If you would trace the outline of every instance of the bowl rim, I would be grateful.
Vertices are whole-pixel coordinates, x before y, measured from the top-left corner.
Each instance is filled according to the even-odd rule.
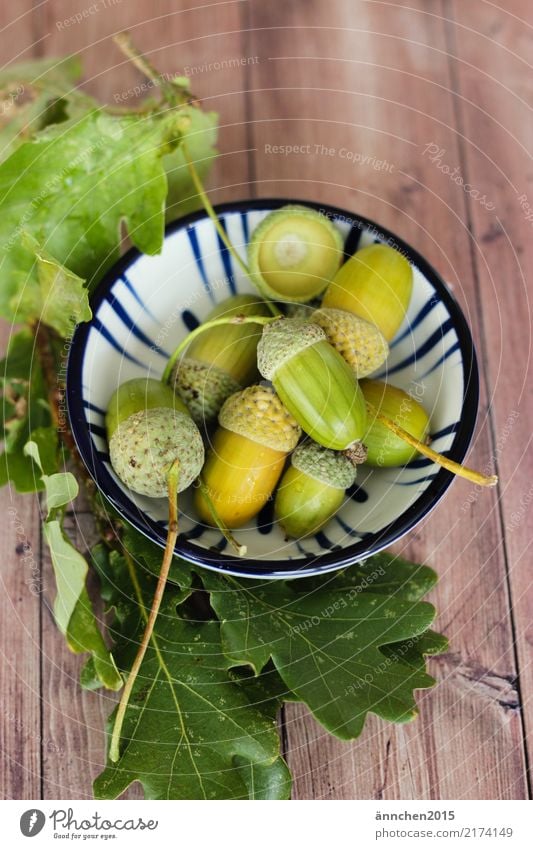
[[[341,569],[376,554],[404,536],[431,512],[444,495],[454,478],[452,473],[440,468],[428,487],[400,516],[380,530],[347,547],[296,559],[267,561],[207,550],[182,537],[178,538],[175,554],[198,566],[240,577],[270,579],[283,579],[315,575]],[[256,198],[219,204],[214,207],[217,214],[272,210],[288,204],[304,205],[352,224],[345,243],[345,255],[350,257],[357,245],[357,234],[366,229],[373,231],[376,236],[397,246],[431,283],[448,311],[457,335],[462,359],[464,386],[460,420],[452,445],[446,455],[460,463],[466,455],[474,433],[479,403],[479,376],[476,352],[469,326],[461,308],[441,276],[421,254],[393,232],[366,217],[339,207],[315,201],[283,198]],[[77,326],[72,337],[68,355],[66,375],[66,396],[68,416],[76,445],[83,462],[100,491],[123,518],[153,542],[164,547],[166,534],[161,524],[151,519],[138,508],[133,508],[120,488],[113,479],[95,450],[87,424],[83,403],[82,372],[86,344],[93,320]],[[127,268],[145,254],[134,246],[109,268],[91,295],[90,304],[94,316],[112,287]],[[202,208],[170,223],[165,228],[164,241],[173,233],[208,217]]]

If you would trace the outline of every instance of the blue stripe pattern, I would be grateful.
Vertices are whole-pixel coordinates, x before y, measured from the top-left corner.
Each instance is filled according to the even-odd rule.
[[[422,345],[398,363],[381,372],[375,379],[383,379],[402,370],[416,363],[427,354],[441,342],[444,336],[454,328],[451,319],[448,319],[436,330],[431,335]],[[446,359],[449,355],[449,351],[441,360]],[[429,373],[437,366],[432,366]]]
[[[197,267],[206,292],[207,292],[213,301],[213,294],[205,268],[199,243],[196,228],[193,226],[189,226],[186,231]]]
[[[217,232],[217,240],[226,277],[228,281],[229,289],[231,294],[236,294],[236,287],[234,271],[233,269],[231,255],[227,247],[226,247],[219,234]],[[221,217],[220,222],[224,230],[227,232],[225,217]]]
[[[101,334],[120,355],[131,362],[139,366],[144,367],[143,363],[127,351],[115,338],[110,331],[101,321],[96,315],[92,320],[92,325],[97,332]]]
[[[123,323],[131,333],[148,347],[155,351],[165,359],[169,359],[170,354],[165,351],[157,344],[150,339],[139,327],[135,321],[131,318],[123,305],[118,300],[116,296],[112,294],[108,302]]]

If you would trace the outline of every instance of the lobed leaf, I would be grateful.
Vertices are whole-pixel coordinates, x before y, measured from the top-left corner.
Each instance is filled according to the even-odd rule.
[[[270,583],[244,582],[210,573],[203,574],[202,579],[210,594],[212,606],[221,620],[222,643],[227,657],[238,665],[247,663],[259,674],[271,658],[289,691],[306,704],[326,729],[344,740],[360,735],[367,713],[372,712],[390,721],[405,722],[417,715],[413,690],[432,686],[434,681],[425,671],[424,654],[444,649],[445,644],[437,634],[432,641],[427,632],[435,614],[433,606],[418,600],[421,592],[435,580],[431,570],[388,556],[369,560],[351,575],[348,571],[328,581],[327,576],[322,579],[328,588],[322,588],[319,582]]]

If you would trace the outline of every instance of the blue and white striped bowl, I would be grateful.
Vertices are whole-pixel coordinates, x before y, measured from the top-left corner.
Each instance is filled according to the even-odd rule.
[[[110,466],[104,428],[105,409],[115,388],[125,380],[147,374],[159,377],[171,352],[188,331],[201,322],[214,305],[235,293],[254,291],[248,279],[234,263],[205,213],[197,213],[169,226],[161,254],[150,257],[132,249],[108,272],[92,299],[93,321],[79,326],[72,341],[67,375],[67,398],[71,425],[81,456],[100,489],[121,515],[155,542],[164,545],[167,507],[165,501],[135,495],[121,484]],[[249,547],[245,560],[232,556],[219,532],[196,521],[189,494],[180,495],[180,537],[175,551],[186,559],[212,569],[242,576],[276,578],[314,574],[344,567],[386,547],[413,528],[438,503],[453,476],[421,457],[400,470],[359,467],[357,484],[334,519],[317,536],[301,541],[286,541],[280,529],[273,523],[271,502],[253,522],[238,531],[239,540]],[[297,201],[320,210],[332,218],[345,237],[346,255],[373,241],[385,241],[405,253],[414,267],[414,291],[406,320],[392,344],[388,363],[379,375],[422,401],[431,418],[432,446],[460,462],[464,458],[473,433],[478,405],[478,370],[471,336],[462,312],[441,278],[419,254],[391,233],[369,221],[337,208]],[[257,200],[223,205],[217,210],[230,237],[244,257],[250,233],[270,211],[288,202],[284,200]]]

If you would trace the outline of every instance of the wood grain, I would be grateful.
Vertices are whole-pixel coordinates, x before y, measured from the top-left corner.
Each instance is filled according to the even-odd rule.
[[[43,748],[53,748],[56,744],[47,728],[43,727],[40,706],[41,667],[40,612],[41,571],[40,554],[40,526],[37,502],[31,498],[23,498],[7,488],[1,494],[2,532],[0,536],[0,546],[2,614],[0,618],[0,687],[2,694],[2,709],[0,713],[0,798],[37,799],[41,797],[41,756]],[[1,66],[13,62],[30,60],[38,54],[39,47],[33,21],[31,0],[22,0],[16,7],[0,3],[0,35],[2,46]],[[0,347],[4,349],[12,329],[3,321],[0,330]]]
[[[525,85],[533,46],[533,28],[522,23],[530,16],[530,4],[516,0],[495,19],[487,21],[476,6],[454,3],[453,10],[459,27],[450,33],[450,40],[458,55],[468,57],[468,62],[457,61],[457,88],[460,95],[458,117],[463,128],[465,172],[473,185],[480,185],[493,197],[495,208],[488,221],[474,202],[470,207],[473,252],[479,289],[483,300],[484,355],[493,400],[492,413],[495,459],[502,480],[499,519],[503,529],[519,671],[518,686],[520,690],[531,756],[533,743],[533,666],[532,662],[533,628],[532,624],[533,588],[529,566],[533,524],[532,520],[533,488],[530,469],[533,458],[531,423],[533,416],[533,376],[531,364],[532,322],[531,304],[533,263],[530,246],[533,232],[533,193],[533,172],[531,162],[533,131],[531,116],[533,93],[530,86]]]
[[[480,343],[484,331],[479,320],[481,305],[473,266],[465,193],[424,155],[425,145],[431,142],[446,150],[451,169],[461,161],[444,8],[439,4],[411,3],[408,9],[380,3],[352,3],[348,0],[331,5],[293,1],[281,20],[267,4],[251,5],[252,51],[261,49],[261,61],[252,68],[253,90],[251,98],[258,193],[324,199],[375,218],[417,246],[451,282]],[[497,493],[474,493],[468,484],[457,482],[435,512],[398,548],[403,554],[428,561],[442,577],[434,599],[440,613],[438,626],[450,636],[453,656],[432,665],[440,687],[420,700],[422,715],[418,723],[396,730],[371,721],[361,739],[350,745],[329,740],[301,709],[287,708],[288,759],[296,777],[295,798],[313,798],[317,795],[351,798],[463,798],[522,797],[526,792],[521,718],[517,707],[499,706],[489,687],[463,686],[470,677],[516,679],[516,670]],[[482,468],[491,466],[493,452],[491,426],[486,414],[488,392],[483,368],[480,424],[470,462]],[[289,155],[271,153],[273,145],[300,145],[303,152]],[[373,155],[382,168],[353,165],[357,156]],[[319,777],[327,763],[328,783],[322,786]],[[473,770],[481,746],[484,766]],[[458,669],[479,670],[462,676]],[[353,151],[352,162],[344,151]]]
[[[530,374],[531,326],[527,282],[531,275],[530,227],[521,195],[533,206],[530,111],[533,99],[531,69],[525,64],[531,53],[532,16],[529,0],[511,0],[503,6],[484,0],[411,0],[407,5],[376,0],[296,0],[280,5],[258,2],[108,2],[77,25],[65,23],[76,10],[70,0],[52,0],[28,14],[32,4],[24,0],[2,46],[2,59],[79,52],[84,60],[88,90],[111,103],[129,101],[142,77],[121,57],[110,36],[125,27],[162,72],[191,74],[195,93],[221,114],[220,157],[210,184],[215,202],[251,195],[311,198],[351,208],[393,229],[425,255],[450,283],[471,324],[479,353],[482,383],[478,428],[470,458],[471,465],[500,472],[499,491],[481,493],[457,481],[434,513],[396,547],[400,553],[432,564],[441,578],[432,598],[439,611],[438,627],[450,637],[450,653],[430,664],[439,686],[419,695],[420,717],[412,724],[395,728],[371,716],[361,737],[349,745],[329,737],[301,706],[288,706],[283,717],[288,760],[295,777],[294,798],[381,799],[528,798],[525,733],[533,734],[531,645],[533,600],[526,562],[531,533]],[[83,798],[91,796],[91,779],[101,770],[104,754],[104,719],[110,709],[110,696],[81,693],[77,681],[81,660],[68,653],[50,617],[53,583],[47,556],[42,562],[42,603],[28,591],[25,570],[15,552],[18,525],[2,538],[6,613],[0,619],[0,631],[8,650],[1,669],[6,702],[23,727],[2,714],[4,758],[1,793],[10,798]],[[17,498],[15,506],[36,557],[40,550],[37,505]],[[449,177],[454,169],[496,209],[490,210]],[[90,535],[90,516],[80,511],[71,525],[80,540]],[[275,145],[300,145],[299,153],[274,152]],[[425,148],[436,144],[443,154],[432,161]],[[4,511],[11,507],[10,495],[2,494]],[[0,26],[10,23],[3,5]]]

